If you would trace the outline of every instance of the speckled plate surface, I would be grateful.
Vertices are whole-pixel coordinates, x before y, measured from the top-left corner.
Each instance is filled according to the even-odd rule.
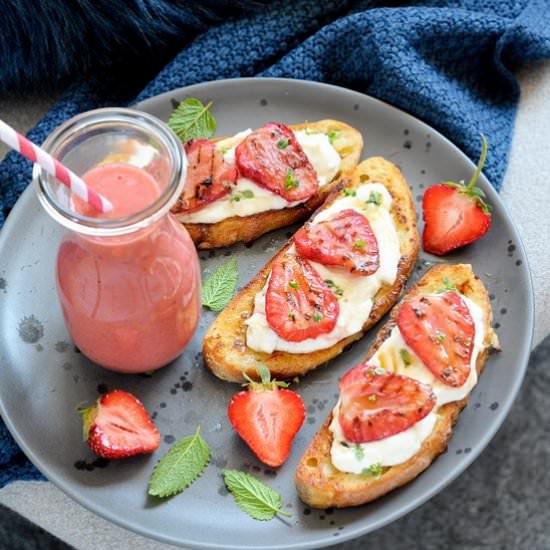
[[[150,377],[113,374],[92,364],[74,348],[67,333],[54,289],[54,260],[61,230],[40,208],[33,189],[27,189],[11,213],[0,236],[0,362],[2,366],[0,408],[3,418],[27,455],[47,477],[84,506],[129,529],[168,543],[204,548],[316,548],[354,538],[385,525],[422,504],[462,472],[485,447],[503,421],[520,386],[530,350],[533,319],[532,289],[525,254],[517,233],[492,187],[482,176],[480,183],[494,208],[492,231],[481,241],[446,259],[451,262],[470,262],[491,293],[497,331],[502,343],[502,353],[492,356],[461,417],[447,451],[427,471],[410,484],[369,505],[355,509],[322,512],[308,509],[296,497],[292,475],[303,451],[336,400],[338,376],[361,359],[375,335],[377,329],[329,365],[307,376],[297,388],[307,404],[307,419],[287,463],[276,472],[262,467],[232,431],[225,415],[228,399],[239,387],[216,380],[203,366],[200,352],[203,333],[215,316],[207,311],[191,344],[178,360]],[[352,91],[311,82],[265,79],[241,79],[201,84],[164,94],[141,103],[138,107],[166,120],[175,102],[191,96],[213,101],[219,134],[228,134],[275,119],[290,123],[329,117],[350,123],[362,132],[365,142],[364,156],[382,155],[401,166],[418,202],[425,185],[442,180],[469,178],[474,165],[450,142],[419,120],[380,101]],[[92,400],[105,388],[121,387],[138,395],[152,413],[164,439],[156,455],[105,464],[95,461],[82,441],[80,421],[74,410],[79,403]],[[202,477],[183,493],[162,503],[147,497],[146,488],[153,465],[173,441],[193,432],[199,423],[212,449],[213,461]],[[239,510],[225,490],[220,475],[224,467],[248,469],[282,493],[292,517],[287,521],[256,522]],[[200,253],[204,276],[233,254],[238,258],[241,286],[248,281],[292,233],[289,227],[262,237],[251,246],[236,245],[230,249]],[[421,254],[412,279],[421,275],[437,258]]]

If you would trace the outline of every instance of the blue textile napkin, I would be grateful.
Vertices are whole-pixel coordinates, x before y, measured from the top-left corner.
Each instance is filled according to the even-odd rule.
[[[507,162],[519,92],[513,71],[523,63],[550,57],[550,28],[548,0],[425,0],[398,2],[327,0],[284,0],[206,29],[186,47],[139,93],[136,85],[112,75],[74,85],[28,135],[39,144],[60,123],[77,113],[101,106],[131,103],[178,87],[215,79],[254,76],[286,77],[321,81],[348,87],[380,98],[417,116],[447,136],[473,160],[478,161],[480,131],[488,137],[491,149],[485,172],[495,187],[500,189]],[[31,177],[31,163],[11,152],[0,165],[0,226]],[[40,475],[24,456],[0,420],[0,487],[15,479],[41,479]]]

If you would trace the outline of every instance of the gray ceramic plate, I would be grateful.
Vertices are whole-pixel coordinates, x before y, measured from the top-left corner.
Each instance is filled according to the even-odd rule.
[[[470,262],[489,289],[503,352],[492,356],[466,410],[462,413],[448,450],[417,480],[368,506],[326,514],[309,510],[297,499],[293,484],[293,472],[305,447],[335,402],[338,376],[361,359],[375,335],[376,330],[328,366],[306,377],[298,388],[307,405],[307,419],[288,462],[276,472],[263,468],[229,427],[225,412],[228,400],[238,387],[217,380],[203,367],[200,354],[202,335],[215,316],[205,312],[193,342],[175,363],[150,377],[117,375],[96,367],[75,351],[65,328],[54,289],[54,260],[61,231],[40,208],[33,190],[28,188],[12,211],[0,236],[0,347],[2,371],[0,407],[3,418],[27,455],[47,477],[84,506],[129,529],[169,543],[206,548],[313,548],[344,541],[377,529],[419,506],[461,473],[482,451],[503,421],[520,386],[530,349],[533,317],[532,289],[525,254],[518,235],[495,192],[483,177],[480,183],[494,206],[493,227],[488,236],[446,260],[453,262]],[[348,122],[361,130],[365,141],[364,156],[381,154],[401,166],[418,202],[424,185],[446,179],[469,179],[474,166],[454,145],[422,122],[397,109],[364,95],[332,86],[292,80],[246,79],[200,84],[158,96],[138,106],[166,120],[175,102],[190,96],[213,101],[220,134],[228,134],[272,120],[295,122],[329,117]],[[99,467],[81,440],[80,420],[74,411],[78,403],[94,400],[103,386],[124,388],[136,394],[154,415],[164,440],[155,456],[137,458]],[[146,487],[152,467],[172,441],[193,432],[199,423],[213,451],[213,461],[203,476],[185,492],[163,503],[147,498]],[[224,467],[248,469],[282,493],[292,516],[289,521],[256,522],[239,510],[225,490],[220,475]],[[241,285],[248,281],[290,234],[289,228],[262,237],[251,246],[236,245],[233,249],[200,253],[204,276],[234,253],[238,259]],[[415,277],[421,275],[436,258],[422,255],[415,270]]]

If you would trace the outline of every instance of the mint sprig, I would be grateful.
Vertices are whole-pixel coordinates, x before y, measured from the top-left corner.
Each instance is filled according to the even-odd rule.
[[[207,308],[213,311],[220,311],[229,303],[235,292],[238,279],[238,271],[236,258],[234,257],[227,262],[217,268],[206,280],[203,284],[201,293],[202,305]]]
[[[209,138],[216,132],[216,121],[210,111],[213,102],[211,101],[205,105],[199,100],[195,98],[189,98],[182,101],[169,117],[168,125],[183,143],[192,139],[201,138]]]
[[[275,515],[280,515],[290,517],[290,514],[282,510],[283,502],[282,496],[269,486],[265,484],[250,474],[236,470],[225,470],[223,473],[225,483],[228,489],[232,494],[237,505],[245,512],[253,518],[262,521],[272,520]]]
[[[171,447],[156,465],[150,479],[148,493],[153,496],[162,497],[169,497],[182,491],[201,475],[210,460],[210,449],[200,434],[200,426],[193,435],[184,438]]]

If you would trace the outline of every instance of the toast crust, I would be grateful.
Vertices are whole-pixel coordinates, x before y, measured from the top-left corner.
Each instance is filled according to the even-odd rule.
[[[373,500],[407,483],[416,477],[428,467],[438,455],[445,451],[460,412],[468,404],[468,396],[462,400],[445,404],[438,411],[438,417],[433,431],[424,441],[419,451],[407,461],[401,464],[384,469],[384,473],[378,478],[338,471],[331,463],[330,456],[332,437],[329,427],[332,417],[331,413],[308,447],[297,468],[295,482],[299,496],[308,505],[315,508],[342,507],[358,506]],[[435,292],[440,286],[445,276],[467,297],[479,305],[484,315],[485,336],[482,349],[477,358],[476,367],[480,375],[491,348],[498,349],[498,339],[492,327],[492,312],[489,297],[483,284],[466,263],[456,265],[439,265],[433,268],[407,293],[407,297],[417,294]],[[365,358],[366,361],[374,354],[388,336],[395,325],[399,306],[392,311],[391,317],[381,329]]]
[[[340,170],[334,179],[322,188],[306,202],[295,207],[278,210],[271,210],[244,217],[235,216],[213,224],[201,223],[188,223],[182,222],[198,249],[211,249],[233,245],[237,242],[249,242],[272,230],[291,225],[305,219],[322,204],[335,187],[340,176],[353,170],[359,162],[363,145],[363,140],[361,135],[356,129],[345,123],[329,119],[325,119],[317,122],[305,123],[289,126],[296,131],[308,128],[321,133],[326,133],[330,130],[336,130],[340,133],[335,137],[333,145],[341,157]],[[176,218],[181,220],[181,215],[176,214]]]
[[[203,353],[206,364],[218,378],[234,382],[245,382],[245,375],[255,378],[258,366],[263,365],[269,369],[273,377],[284,379],[300,376],[321,365],[341,353],[348,345],[357,340],[385,314],[397,300],[414,266],[419,250],[419,237],[416,224],[416,213],[410,190],[398,167],[380,157],[372,157],[358,165],[352,173],[339,182],[322,208],[331,204],[338,197],[343,185],[356,187],[367,181],[384,183],[394,200],[390,211],[395,223],[399,237],[401,254],[396,280],[392,286],[382,286],[373,299],[373,308],[361,331],[342,340],[329,348],[309,353],[295,354],[279,351],[269,354],[252,350],[246,346],[246,328],[245,321],[253,312],[255,295],[262,289],[269,275],[273,261],[284,254],[293,242],[292,238],[233,299],[209,328],[203,341]]]

